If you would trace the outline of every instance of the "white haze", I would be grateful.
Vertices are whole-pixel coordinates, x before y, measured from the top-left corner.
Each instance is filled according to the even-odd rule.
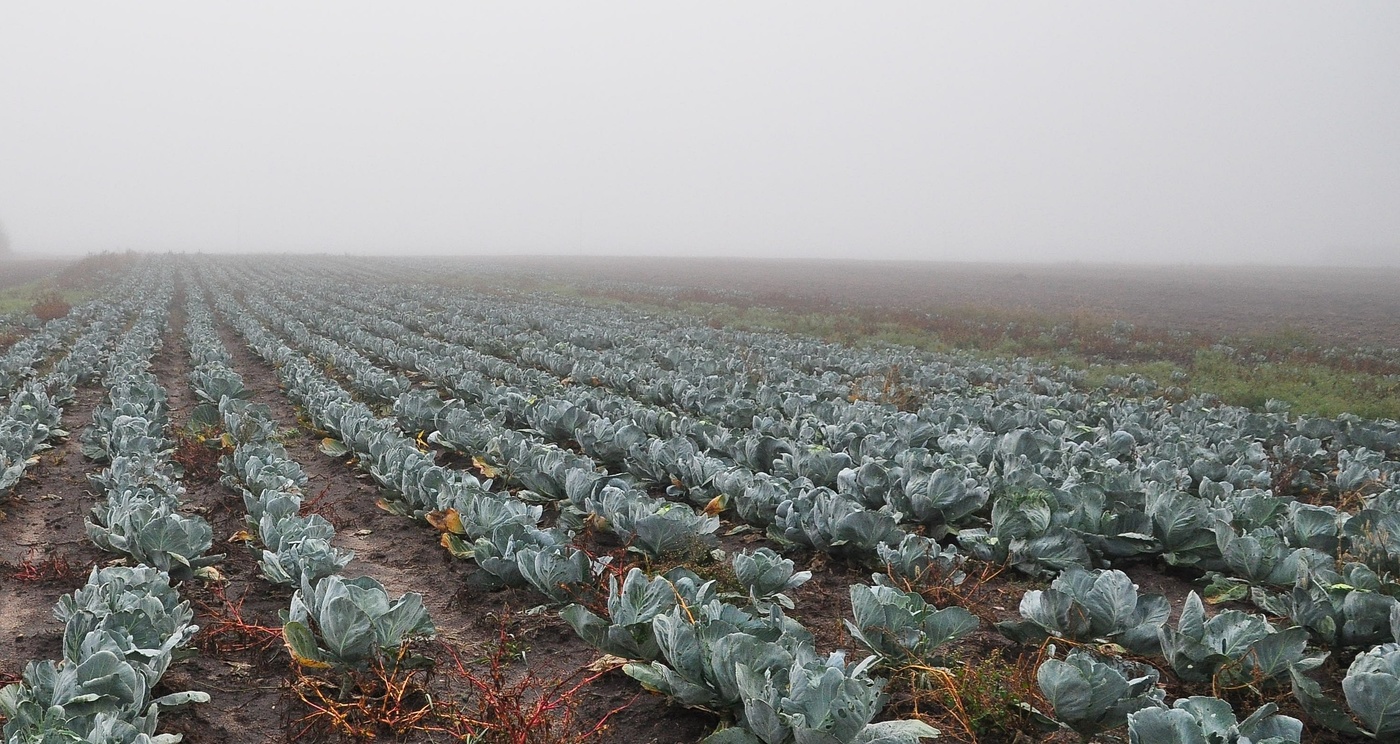
[[[4,0],[0,3],[0,216],[18,252],[32,255],[109,249],[686,255],[955,260],[1400,265],[1400,2],[711,3],[34,3]]]

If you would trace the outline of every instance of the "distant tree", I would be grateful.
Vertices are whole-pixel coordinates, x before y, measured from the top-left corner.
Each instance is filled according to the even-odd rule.
[[[0,259],[11,257],[12,250],[10,241],[2,223],[0,223]]]

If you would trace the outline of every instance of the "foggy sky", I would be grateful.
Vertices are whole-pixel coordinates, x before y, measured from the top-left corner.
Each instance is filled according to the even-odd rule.
[[[0,218],[19,253],[106,249],[840,257],[912,259],[1400,265],[1400,2],[754,3],[40,3],[0,0]]]

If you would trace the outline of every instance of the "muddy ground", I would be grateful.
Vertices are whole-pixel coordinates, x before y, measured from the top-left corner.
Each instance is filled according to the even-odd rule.
[[[930,312],[971,309],[1070,316],[1076,314],[1225,335],[1300,330],[1347,345],[1400,347],[1400,268],[1354,268],[1178,265],[1156,266],[1084,264],[991,264],[876,261],[566,257],[499,258],[463,260],[467,275],[504,273],[564,280],[608,280],[682,289],[736,291],[784,308],[797,300],[814,310],[831,312],[845,303]]]
[[[97,470],[83,456],[77,434],[90,423],[94,407],[105,400],[105,391],[84,387],[64,410],[62,423],[71,436],[40,455],[40,463],[28,469],[23,480],[0,505],[0,532],[5,538],[0,540],[0,683],[17,677],[27,660],[54,659],[61,657],[63,625],[53,617],[53,608],[59,597],[82,586],[92,568],[111,558],[89,540],[83,522],[96,498],[97,489],[88,482],[87,475]]]

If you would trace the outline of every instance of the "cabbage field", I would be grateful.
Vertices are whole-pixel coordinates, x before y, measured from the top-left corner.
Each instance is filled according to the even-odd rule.
[[[0,713],[5,743],[295,741],[846,743],[1126,741],[1160,744],[1400,740],[1400,422],[1296,413],[1278,399],[1248,409],[1128,374],[1105,377],[1031,358],[835,342],[804,335],[731,328],[645,302],[605,301],[543,281],[472,283],[470,265],[432,259],[130,256],[97,292],[55,320],[24,319],[0,366]]]

